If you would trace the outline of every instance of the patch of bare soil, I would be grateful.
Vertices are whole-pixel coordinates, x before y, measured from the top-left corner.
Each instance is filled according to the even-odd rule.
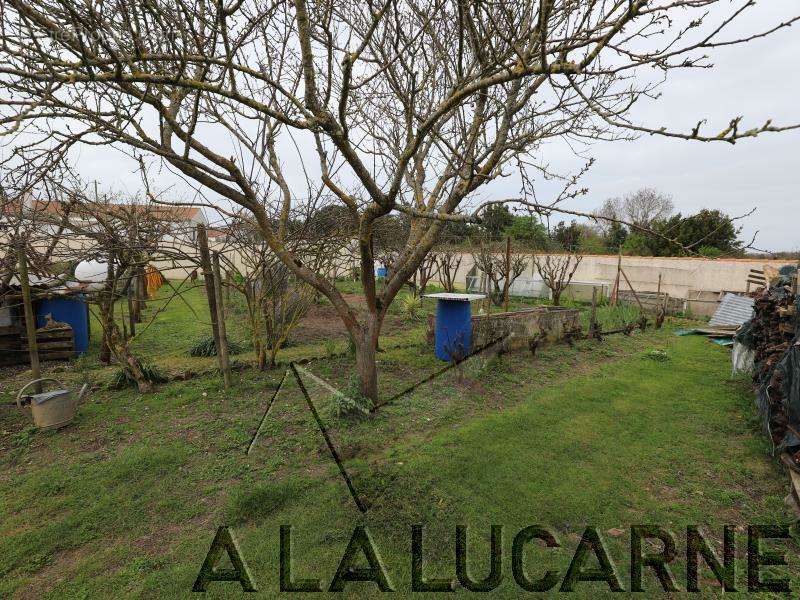
[[[318,343],[328,339],[339,340],[347,339],[347,331],[335,308],[326,302],[312,305],[307,313],[294,330],[292,338],[295,343]],[[367,312],[365,298],[359,294],[343,294],[344,298],[351,307],[355,308],[360,317],[365,316]],[[384,335],[389,335],[403,325],[402,319],[389,314],[384,322],[383,331]]]

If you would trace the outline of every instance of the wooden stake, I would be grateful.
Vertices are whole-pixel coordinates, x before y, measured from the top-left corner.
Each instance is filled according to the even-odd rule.
[[[141,323],[142,321],[141,313],[143,308],[146,308],[146,300],[147,296],[145,266],[139,266],[136,270],[135,289],[134,300],[135,318],[137,323]]]
[[[511,265],[511,237],[507,235],[506,242],[505,265],[504,296],[504,312],[508,312],[509,308],[510,279]]]
[[[213,253],[213,270],[216,299],[217,320],[219,336],[219,344],[216,348],[220,366],[223,376],[225,388],[230,388],[232,379],[228,353],[228,348],[225,323],[223,298],[222,289],[222,281],[220,271],[219,252]]]
[[[798,293],[798,279],[800,279],[800,260],[799,260],[796,267],[796,271],[795,275],[794,282],[793,292],[796,297]]]
[[[658,278],[658,282],[657,293],[660,294],[661,292],[662,279],[662,275],[663,274],[659,273]]]
[[[136,293],[136,288],[137,284],[136,277],[132,275],[128,287],[127,297],[128,311],[130,334],[131,337],[135,336],[135,326],[137,319],[134,297]]]
[[[592,302],[590,315],[589,338],[593,340],[596,336],[597,330],[597,302],[598,290],[596,286],[593,286]]]
[[[617,273],[611,295],[611,306],[617,306],[619,288],[620,286],[620,275],[621,271],[622,255],[620,250],[618,257]]]
[[[32,302],[27,264],[27,260],[25,255],[24,246],[20,245],[18,249],[19,276],[23,299],[25,322],[31,368],[33,379],[40,379],[41,375],[36,332],[36,325]],[[34,384],[35,393],[41,393],[42,390],[41,383]]]
[[[636,292],[627,276],[623,270],[620,270],[620,272],[624,278],[632,292],[639,306],[643,314],[644,312],[644,308]]]
[[[210,316],[212,332],[215,344],[215,348],[220,349],[220,337],[218,325],[217,306],[214,279],[206,231],[204,224],[197,224],[197,239],[200,257],[201,266],[203,273]],[[218,352],[218,364],[219,362],[219,350]]]
[[[486,311],[487,315],[491,314],[491,303],[492,305],[491,296],[491,291],[492,283],[488,272],[485,273],[484,291],[486,295],[485,303]],[[487,264],[487,268],[490,268]]]

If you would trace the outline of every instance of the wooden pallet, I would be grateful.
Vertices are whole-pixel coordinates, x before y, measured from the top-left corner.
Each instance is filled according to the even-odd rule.
[[[36,334],[38,353],[41,361],[58,360],[68,360],[75,357],[74,340],[74,333],[72,327],[62,323],[61,325],[39,329]],[[27,360],[28,345],[26,336],[24,331],[20,337],[21,341],[21,348],[25,354]]]
[[[19,327],[14,325],[0,327],[0,366],[9,366],[19,364],[26,361],[27,357],[23,355],[21,345],[21,331]]]

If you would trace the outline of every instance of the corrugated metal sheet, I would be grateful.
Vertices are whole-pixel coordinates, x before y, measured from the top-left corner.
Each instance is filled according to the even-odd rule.
[[[726,293],[709,323],[710,326],[729,326],[740,325],[749,320],[753,315],[753,311],[754,299],[746,296],[741,296],[736,294]]]

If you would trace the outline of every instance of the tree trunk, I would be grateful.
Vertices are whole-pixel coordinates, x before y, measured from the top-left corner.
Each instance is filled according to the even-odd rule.
[[[110,333],[110,329],[114,323],[113,306],[113,298],[110,302],[105,296],[99,302],[99,307],[102,335],[99,360],[103,364],[110,364],[111,360]]]
[[[270,350],[269,355],[269,361],[268,365],[269,369],[273,369],[277,367],[276,356],[279,349],[278,345],[274,345]]]
[[[260,345],[258,349],[258,369],[261,371],[265,371],[267,367],[266,356],[266,350],[264,346]]]
[[[253,284],[245,283],[243,291],[246,301],[248,314],[249,324],[251,331],[251,336],[254,352],[258,359],[258,369],[264,371],[266,366],[261,331],[261,324],[258,315],[259,306]]]
[[[378,393],[377,388],[376,345],[365,339],[360,344],[356,346],[356,363],[359,380],[359,390],[362,396],[369,399],[374,403],[377,402]]]
[[[553,306],[560,306],[560,299],[562,291],[559,286],[556,286],[552,288],[553,302]]]
[[[151,382],[149,382],[144,374],[141,364],[136,357],[131,354],[125,347],[121,353],[124,355],[128,370],[136,382],[138,391],[143,394],[153,392],[153,386]]]
[[[114,262],[115,258],[113,252],[109,257],[107,267],[106,281],[103,290],[99,293],[100,298],[99,303],[101,322],[103,333],[100,352],[100,362],[103,364],[110,364],[112,352],[111,349],[112,340],[110,339],[111,333],[111,329],[115,324],[114,320],[115,286],[116,288]]]
[[[359,378],[359,390],[362,396],[376,404],[378,400],[378,378],[376,360],[380,328],[382,319],[379,315],[372,314],[367,317],[367,321],[363,328],[360,339],[355,341],[356,355],[356,365]]]

